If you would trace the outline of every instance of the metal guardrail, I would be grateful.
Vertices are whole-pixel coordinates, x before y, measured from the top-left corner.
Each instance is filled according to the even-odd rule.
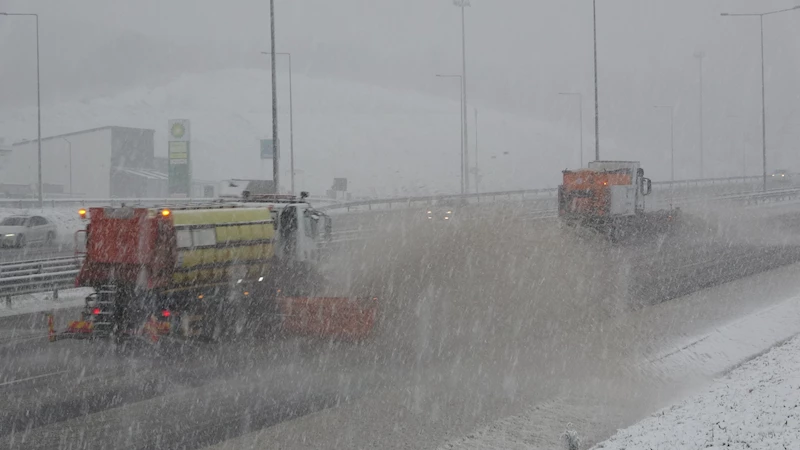
[[[437,195],[398,197],[392,198],[355,201],[323,206],[316,208],[324,211],[343,210],[349,212],[356,208],[365,207],[368,211],[372,211],[374,206],[377,209],[393,209],[428,204],[435,200],[460,200],[480,202],[484,201],[511,200],[515,198],[522,200],[546,199],[555,197],[557,193],[557,188],[543,188],[545,189],[517,190],[457,195]],[[654,192],[667,191],[676,191],[687,188],[694,188],[706,186],[713,187],[727,185],[744,185],[762,181],[762,176],[752,177],[735,177],[704,179],[696,179],[672,181],[653,182]]]
[[[43,203],[44,207],[48,208],[67,207],[87,207],[120,206],[124,204],[130,206],[165,206],[179,204],[204,204],[219,200],[218,198],[104,198],[59,198],[55,199],[45,199]],[[22,199],[14,199],[0,198],[0,208],[12,208],[25,209],[38,208],[39,204],[37,199],[26,198]],[[313,203],[334,204],[340,204],[341,200],[335,200],[325,197],[309,197],[308,200]]]
[[[752,194],[750,195],[742,195],[737,198],[732,198],[732,200],[736,200],[747,205],[753,205],[771,202],[800,199],[800,188],[790,189],[776,190]]]
[[[5,297],[10,304],[10,296],[52,291],[56,298],[58,290],[72,287],[82,260],[80,257],[63,257],[59,258],[0,264],[0,298]],[[800,199],[800,188],[793,188],[759,192],[726,194],[714,196],[713,201],[734,201],[749,205],[775,201],[782,201]],[[361,239],[371,230],[352,229],[334,232],[330,245],[336,245]],[[529,198],[545,201],[552,201],[552,197],[542,197],[535,195],[549,192],[552,190],[535,190],[531,191],[513,191],[480,195],[493,197],[517,194],[529,194]],[[557,212],[554,204],[553,207],[532,209],[525,216],[531,219],[548,219],[556,217]],[[661,207],[671,204],[679,205],[699,201],[696,197],[686,196],[685,197],[660,199],[655,205]],[[392,201],[416,202],[443,198],[441,197],[411,197],[404,199],[393,199]],[[680,183],[693,183],[693,179]],[[368,202],[355,202],[359,204],[367,204]],[[465,197],[478,197],[474,194]],[[710,180],[698,180],[697,181],[710,182]],[[760,176],[754,178],[760,181]]]
[[[54,299],[57,299],[59,290],[74,287],[75,280],[83,260],[83,256],[74,256],[18,262],[4,263],[0,264],[0,298],[4,298],[7,305],[11,305],[11,297],[15,296],[52,291]],[[346,230],[332,233],[332,239],[328,244],[334,246],[361,239],[366,230]]]
[[[53,292],[54,299],[58,297],[58,290],[73,287],[82,259],[78,257],[63,257],[59,258],[46,259],[22,262],[17,262],[0,264],[0,297],[5,297],[6,304],[10,306],[12,296],[51,291]]]
[[[473,199],[477,201],[517,197],[524,198],[554,196],[557,192],[557,188],[543,188],[545,189],[516,190],[460,195],[443,195],[415,196],[364,200],[345,202],[324,197],[309,197],[309,201],[319,205],[318,210],[348,209],[361,206],[387,205],[390,210],[393,205],[400,205],[406,203],[428,202],[437,199]],[[192,198],[188,199],[166,198],[54,198],[44,200],[43,205],[50,208],[73,206],[78,207],[135,205],[139,206],[172,205],[178,203],[206,203],[218,199],[214,198]],[[675,189],[686,187],[715,186],[727,184],[744,184],[750,182],[759,182],[763,179],[760,175],[749,177],[733,177],[652,182],[655,187],[671,187]],[[30,198],[18,199],[8,199],[0,198],[0,208],[16,208],[23,209],[38,208],[39,204],[37,199]]]
[[[730,194],[717,196],[709,198],[686,197],[674,198],[664,198],[660,199],[654,203],[654,208],[658,209],[673,206],[679,207],[683,205],[700,202],[713,200],[715,202],[736,202],[748,206],[762,204],[772,202],[780,202],[794,200],[800,200],[800,188],[792,188],[763,192]],[[529,220],[548,219],[552,219],[557,217],[557,208],[554,206],[550,208],[526,211],[522,216]]]

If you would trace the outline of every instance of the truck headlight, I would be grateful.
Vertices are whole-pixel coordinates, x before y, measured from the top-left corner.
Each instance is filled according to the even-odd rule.
[[[3,236],[8,237],[13,237],[16,235],[12,233],[13,234],[6,234]]]

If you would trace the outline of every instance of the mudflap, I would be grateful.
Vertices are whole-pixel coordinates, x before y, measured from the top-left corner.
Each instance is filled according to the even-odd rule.
[[[356,341],[368,338],[373,332],[377,321],[378,301],[377,297],[361,298],[337,297],[278,297],[278,304],[279,312],[282,319],[282,330],[285,334],[333,339],[352,340]]]
[[[63,332],[58,332],[55,327],[55,319],[52,313],[48,314],[48,341],[53,342],[69,339],[87,340],[104,339],[114,339],[119,342],[129,339],[135,338],[156,344],[163,336],[168,336],[175,328],[171,317],[158,317],[154,314],[149,316],[139,329],[129,329],[124,332],[111,334],[96,329],[92,312],[84,312],[79,320],[70,321]]]

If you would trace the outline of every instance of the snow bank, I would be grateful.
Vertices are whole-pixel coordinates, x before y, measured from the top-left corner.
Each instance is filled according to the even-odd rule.
[[[676,449],[719,448],[734,449],[757,448],[761,449],[796,448],[800,445],[800,338],[795,338],[784,345],[773,348],[770,352],[742,365],[714,383],[708,392],[695,396],[654,414],[649,418],[629,428],[619,432],[609,440],[593,448],[600,449]]]

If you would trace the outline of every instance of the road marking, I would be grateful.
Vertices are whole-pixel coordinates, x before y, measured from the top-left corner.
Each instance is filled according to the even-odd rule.
[[[22,379],[9,381],[0,383],[0,387],[6,386],[33,380],[41,378],[53,376],[63,374],[69,372],[66,370],[50,373],[35,376]]]

